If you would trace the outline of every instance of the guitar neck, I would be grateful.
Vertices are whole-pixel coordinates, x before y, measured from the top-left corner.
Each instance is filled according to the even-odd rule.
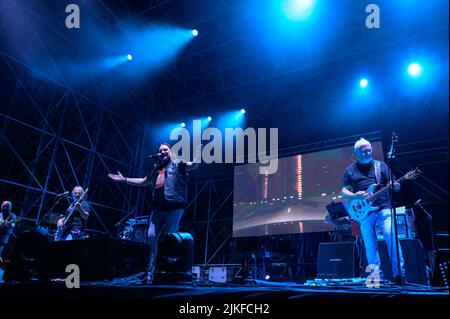
[[[379,190],[373,194],[367,197],[368,202],[369,201],[373,201],[376,200],[379,196],[387,190],[388,190],[390,186],[389,184],[383,187]],[[399,179],[394,181],[394,183],[400,183],[404,181],[406,177],[406,175]]]
[[[89,189],[87,188],[80,198],[76,201],[75,201],[71,210],[67,216],[65,220],[66,220],[66,221],[70,219],[74,212],[76,208],[75,204],[79,203],[84,200],[85,197]]]

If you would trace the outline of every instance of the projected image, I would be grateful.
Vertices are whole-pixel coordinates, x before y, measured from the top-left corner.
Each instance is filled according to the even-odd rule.
[[[340,201],[342,181],[346,167],[353,162],[353,146],[293,156],[279,159],[278,170],[275,174],[259,174],[259,164],[248,164],[235,167],[234,188],[233,236],[237,237],[270,235],[295,233],[321,232],[334,230],[335,226],[325,221],[327,214],[326,205],[333,201]],[[382,147],[381,142],[372,143],[374,159],[382,159]]]

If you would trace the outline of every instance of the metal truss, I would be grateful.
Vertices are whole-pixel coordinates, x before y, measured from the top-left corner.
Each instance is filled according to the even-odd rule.
[[[39,81],[28,76],[29,67],[4,54],[0,56],[7,67],[2,69],[3,79],[9,79],[9,87],[3,86],[0,93],[2,106],[0,114],[2,129],[0,133],[0,147],[2,155],[0,166],[0,186],[2,198],[11,200],[22,219],[37,222],[46,214],[54,201],[56,195],[79,185],[90,189],[88,195],[93,207],[93,217],[89,218],[88,226],[90,230],[103,232],[111,235],[112,225],[125,214],[137,214],[144,208],[144,190],[115,184],[108,180],[107,173],[119,170],[129,176],[145,176],[144,150],[147,143],[151,142],[144,133],[148,106],[138,108],[136,104],[142,102],[129,94],[125,98],[128,106],[125,112],[117,104],[112,106],[100,96],[96,99],[84,95],[71,88],[59,86],[50,81]],[[62,213],[70,201],[66,196],[65,203],[56,208],[56,212]]]

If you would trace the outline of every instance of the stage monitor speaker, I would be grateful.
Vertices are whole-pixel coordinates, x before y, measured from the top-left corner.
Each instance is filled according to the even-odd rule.
[[[48,245],[47,259],[39,265],[46,270],[46,277],[51,278],[66,278],[65,270],[67,265],[72,264],[78,265],[80,269],[80,277],[82,281],[106,280],[110,280],[117,277],[125,276],[147,270],[149,249],[149,245],[142,243],[127,240],[113,239],[89,239],[87,240],[81,240],[50,242]]]
[[[355,277],[356,263],[355,254],[356,250],[354,241],[347,241],[344,242],[320,243],[319,247],[318,260],[317,277],[333,279],[338,278],[351,278]]]
[[[402,239],[400,243],[404,260],[405,275],[408,283],[412,283],[424,285],[429,285],[429,281],[426,264],[426,254],[424,248],[419,240],[415,239]],[[381,268],[383,272],[384,278],[393,281],[391,262],[385,241],[378,241],[378,246],[381,263]]]

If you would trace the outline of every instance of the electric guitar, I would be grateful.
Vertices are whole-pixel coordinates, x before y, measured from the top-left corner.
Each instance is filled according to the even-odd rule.
[[[18,222],[18,218],[14,219],[10,219],[8,218],[6,219],[0,218],[0,226],[5,226],[3,225],[7,226],[11,224],[16,223]]]
[[[72,208],[65,218],[64,217],[64,222],[63,226],[58,226],[55,236],[55,240],[58,241],[64,238],[67,234],[67,232],[70,228],[70,222],[73,215],[77,208],[76,204],[81,202],[85,197],[89,189],[87,187],[86,189],[77,201],[75,201]]]
[[[356,199],[350,200],[347,206],[348,214],[349,212],[350,219],[360,222],[364,220],[368,216],[370,212],[376,211],[380,208],[370,205],[383,193],[389,189],[389,184],[374,192],[378,184],[372,184],[366,191],[370,194],[364,199]],[[406,180],[415,179],[418,175],[422,173],[418,168],[416,168],[408,172],[402,177],[395,181],[395,183],[400,183]]]

